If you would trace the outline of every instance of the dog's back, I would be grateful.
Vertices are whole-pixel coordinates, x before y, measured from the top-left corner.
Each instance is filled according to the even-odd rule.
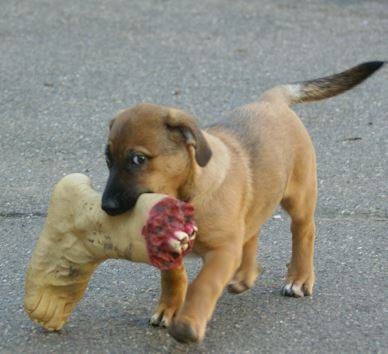
[[[247,217],[248,224],[252,224],[252,231],[256,228],[256,224],[264,222],[287,193],[290,182],[290,175],[295,179],[307,182],[302,174],[308,174],[311,181],[316,179],[314,148],[307,131],[301,121],[290,107],[292,104],[310,102],[321,100],[340,94],[354,87],[362,82],[385,64],[381,61],[374,61],[361,64],[338,74],[312,80],[277,86],[265,92],[258,101],[245,105],[234,110],[222,121],[213,124],[207,128],[209,132],[216,135],[220,132],[229,133],[237,139],[247,153],[250,164],[252,179],[253,202]]]

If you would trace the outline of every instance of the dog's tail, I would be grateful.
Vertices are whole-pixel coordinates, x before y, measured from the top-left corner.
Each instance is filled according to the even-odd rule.
[[[340,73],[325,77],[286,85],[278,86],[273,89],[276,93],[282,93],[282,95],[290,105],[300,103],[317,101],[335,96],[351,89],[362,82],[383,66],[387,62],[383,61],[374,61],[372,62],[366,62]]]

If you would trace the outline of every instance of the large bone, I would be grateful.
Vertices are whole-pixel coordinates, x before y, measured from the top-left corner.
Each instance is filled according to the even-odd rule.
[[[33,253],[26,276],[24,306],[31,319],[49,330],[59,330],[65,323],[78,302],[83,296],[91,276],[99,264],[109,258],[123,259],[150,264],[163,269],[171,269],[181,264],[183,256],[191,250],[196,230],[196,226],[192,220],[193,210],[191,206],[174,198],[158,194],[144,194],[140,196],[136,205],[132,212],[112,217],[101,211],[101,195],[92,189],[90,179],[83,174],[73,174],[65,177],[56,185],[52,194],[47,217],[42,231]]]

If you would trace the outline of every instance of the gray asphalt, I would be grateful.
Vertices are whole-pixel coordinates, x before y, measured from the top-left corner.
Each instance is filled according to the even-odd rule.
[[[51,188],[60,177],[72,172],[82,172],[91,176],[96,187],[101,190],[107,175],[103,155],[108,122],[117,110],[142,101],[177,106],[195,115],[203,123],[219,118],[227,110],[255,99],[266,89],[278,84],[313,78],[340,71],[367,60],[388,59],[388,5],[386,1],[319,0],[304,1],[223,1],[191,2],[187,0],[110,1],[10,1],[0,0],[0,351],[23,353],[181,352],[204,353],[272,353],[305,352],[328,353],[388,353],[388,348],[384,302],[388,213],[387,196],[388,68],[382,69],[363,85],[342,96],[320,103],[295,107],[312,136],[317,151],[320,195],[317,217],[318,230],[316,258],[317,283],[313,297],[301,299],[282,298],[279,293],[290,251],[289,219],[279,210],[280,218],[270,220],[262,232],[259,259],[266,270],[252,290],[240,296],[224,294],[208,327],[207,336],[202,344],[188,346],[176,343],[164,330],[148,327],[147,320],[158,298],[158,272],[150,267],[118,261],[108,261],[98,269],[84,298],[61,333],[47,333],[29,320],[22,309],[24,274],[35,242],[42,227]],[[197,260],[187,260],[191,278],[200,267]]]

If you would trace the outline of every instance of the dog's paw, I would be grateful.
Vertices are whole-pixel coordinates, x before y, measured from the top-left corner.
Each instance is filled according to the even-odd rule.
[[[292,283],[288,283],[282,287],[281,294],[284,296],[293,297],[300,298],[298,297],[303,297],[306,295],[310,295],[306,289],[303,286],[294,284]]]
[[[284,296],[300,298],[301,297],[308,296],[312,295],[315,278],[314,274],[313,274],[309,276],[300,277],[299,279],[294,279],[290,278],[288,279],[286,284],[282,287],[281,294]]]
[[[251,269],[239,269],[230,283],[229,283],[227,288],[229,292],[235,294],[239,294],[245,291],[250,289],[254,284],[257,278],[262,272],[262,268],[260,264],[256,264],[258,265]]]
[[[176,306],[169,306],[165,304],[162,303],[157,307],[150,319],[149,322],[151,325],[156,326],[167,328],[169,327],[175,315],[179,308]]]
[[[227,288],[230,293],[235,294],[239,294],[244,292],[250,289],[251,287],[243,281],[233,281],[229,283]]]
[[[188,343],[199,342],[203,340],[204,335],[206,323],[204,326],[194,323],[196,322],[191,320],[185,319],[178,319],[172,323],[172,324],[169,328],[169,334],[175,339],[180,342],[184,343]]]

